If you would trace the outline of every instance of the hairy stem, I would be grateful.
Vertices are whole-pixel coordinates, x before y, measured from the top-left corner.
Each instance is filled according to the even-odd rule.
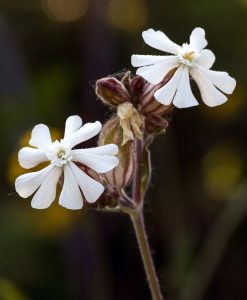
[[[154,265],[146,232],[145,227],[143,215],[143,197],[141,193],[142,160],[143,144],[141,140],[135,138],[135,149],[134,147],[135,155],[135,171],[133,185],[133,189],[132,193],[133,201],[137,204],[136,209],[129,212],[130,217],[135,230],[135,232],[143,263],[153,300],[163,300],[158,279]]]
[[[135,171],[133,185],[133,195],[132,193],[133,199],[138,206],[142,201],[141,190],[141,167],[142,161],[141,162],[142,151],[142,141],[138,139],[135,139],[135,145],[134,149],[135,153]]]
[[[140,210],[135,212],[131,214],[130,215],[135,231],[136,236],[138,243],[142,259],[146,274],[153,300],[162,300],[163,298],[161,293],[160,288],[159,282],[156,273],[152,257],[150,249],[146,232],[145,227],[142,209]]]

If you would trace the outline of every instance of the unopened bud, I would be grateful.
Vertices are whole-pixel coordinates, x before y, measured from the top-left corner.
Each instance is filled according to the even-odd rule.
[[[81,163],[77,162],[76,163],[76,164],[82,171],[95,180],[99,182],[103,182],[102,181],[98,173],[85,165]]]
[[[144,78],[140,76],[136,75],[138,76],[134,76],[131,80],[131,87],[132,95],[134,95],[134,96],[139,98],[143,93],[144,88],[146,84],[146,82]]]
[[[119,146],[118,159],[119,157],[119,165],[112,170],[102,175],[105,181],[109,184],[115,189],[120,190],[125,187],[129,185],[133,178],[134,168],[133,142],[129,142],[122,145],[123,137],[123,131],[120,125],[119,118],[115,117],[105,123],[101,131],[99,139],[99,145],[110,144],[108,143],[113,143]]]
[[[105,103],[109,105],[117,106],[122,103],[129,101],[130,97],[128,90],[125,87],[121,82],[116,79],[112,77],[107,77],[97,80],[96,85],[96,93],[99,98]]]
[[[168,121],[160,116],[153,115],[149,115],[146,119],[145,117],[145,132],[149,133],[150,134],[160,134],[165,132],[169,124]]]

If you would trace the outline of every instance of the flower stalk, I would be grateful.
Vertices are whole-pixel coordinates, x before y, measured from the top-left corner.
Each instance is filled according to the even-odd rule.
[[[145,228],[145,225],[143,215],[143,210],[141,206],[138,211],[137,209],[136,211],[131,213],[130,215],[133,226],[135,230],[135,233],[140,251],[143,263],[147,278],[152,297],[153,300],[163,300],[163,299],[160,288],[159,282],[154,265],[147,236]]]
[[[133,185],[133,198],[134,202],[138,205],[142,202],[141,187],[141,170],[142,158],[141,160],[142,152],[142,141],[138,139],[135,139],[135,171]]]
[[[168,125],[166,115],[173,109],[172,105],[166,107],[155,100],[154,95],[155,91],[160,87],[150,84],[141,77],[137,76],[131,77],[130,72],[126,72],[121,81],[111,77],[99,79],[96,84],[96,93],[103,102],[116,110],[115,116],[104,125],[99,140],[99,145],[103,145],[106,143],[114,143],[118,145],[119,149],[118,157],[120,162],[118,167],[103,176],[108,184],[108,190],[111,195],[110,187],[112,186],[118,194],[118,209],[131,217],[146,274],[147,279],[153,300],[163,300],[158,279],[154,265],[144,223],[143,210],[145,194],[150,180],[151,172],[150,154],[148,149],[157,134],[164,133]],[[125,190],[131,183],[132,187],[132,193],[128,196]],[[169,80],[168,76],[165,80]],[[111,209],[108,205],[108,210]]]
[[[143,142],[139,139],[135,139],[135,174],[134,174],[132,199],[137,205],[136,209],[131,211],[129,213],[135,232],[136,237],[138,244],[144,267],[147,279],[152,296],[152,300],[161,300],[163,299],[160,288],[159,282],[154,265],[149,244],[148,239],[146,232],[143,214],[143,197],[141,191],[142,166]]]

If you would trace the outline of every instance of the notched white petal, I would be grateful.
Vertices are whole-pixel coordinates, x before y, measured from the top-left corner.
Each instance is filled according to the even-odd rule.
[[[213,52],[211,50],[207,49],[203,49],[200,53],[199,57],[194,61],[199,65],[208,69],[210,69],[213,65],[215,61],[215,56]]]
[[[155,92],[154,96],[156,100],[164,105],[169,105],[172,101],[176,92],[182,72],[183,68],[181,67],[180,66],[168,83],[166,84],[160,89]]]
[[[142,76],[144,79],[153,84],[157,84],[161,82],[168,73],[170,71],[175,68],[179,66],[179,61],[177,57],[175,56],[167,56],[161,61],[153,65],[141,67],[137,69],[136,74]]]
[[[28,169],[32,168],[43,162],[47,161],[48,160],[46,155],[45,152],[39,149],[32,148],[28,147],[25,147],[21,149],[18,154],[18,160],[21,167]]]
[[[65,128],[64,138],[68,138],[79,129],[82,125],[82,120],[78,115],[75,115],[68,117],[66,121]]]
[[[54,166],[50,165],[45,168],[37,172],[32,172],[24,174],[18,177],[17,178],[15,182],[15,187],[16,191],[21,197],[26,198],[32,195],[39,187],[43,182],[50,172],[53,170]]]
[[[181,47],[175,43],[170,40],[163,32],[159,31],[154,31],[153,29],[149,29],[145,31],[143,31],[142,36],[145,42],[150,46],[156,49],[169,53],[176,54],[180,51]]]
[[[62,168],[56,167],[52,169],[52,170],[46,178],[32,199],[31,204],[32,207],[38,209],[45,209],[49,207],[55,199],[56,195],[56,190],[57,184],[62,172]]]
[[[96,201],[101,195],[104,191],[104,186],[84,173],[81,169],[72,162],[69,163],[69,164],[73,173],[75,176],[78,184],[86,200],[90,203],[92,203]]]
[[[43,124],[39,124],[34,127],[32,131],[31,138],[29,142],[30,145],[41,149],[44,150],[45,150],[51,146],[52,142],[49,128],[45,125]]]
[[[83,200],[82,195],[75,177],[68,164],[64,166],[64,182],[62,190],[59,199],[59,204],[64,207],[68,209],[72,209],[74,210],[81,209],[83,206]]]
[[[109,171],[116,167],[119,163],[119,161],[117,157],[112,155],[107,155],[90,153],[88,152],[86,153],[82,150],[72,150],[73,161],[82,163],[95,171],[100,173],[104,173]]]
[[[69,136],[68,140],[70,143],[71,148],[95,136],[101,131],[102,127],[101,123],[98,121],[97,121],[93,123],[87,123],[84,125],[70,137]]]
[[[117,155],[119,150],[117,145],[115,144],[106,144],[106,145],[95,147],[90,148],[80,149],[81,152],[86,153],[98,154],[107,155]]]
[[[205,32],[203,28],[197,27],[192,32],[190,38],[190,44],[198,51],[200,51],[208,45],[207,40],[205,38]]]
[[[132,55],[131,58],[131,62],[132,66],[137,67],[145,66],[154,64],[163,60],[166,56],[156,55]]]
[[[236,86],[236,80],[232,77],[226,72],[216,71],[210,70],[200,67],[199,66],[199,71],[210,81],[219,89],[223,92],[227,94],[232,94]]]
[[[198,103],[193,94],[190,86],[189,71],[187,67],[184,67],[181,76],[177,90],[176,94],[173,101],[174,106],[178,107],[179,108],[185,108],[192,107],[198,105]]]
[[[211,81],[210,81],[200,72],[198,68],[194,68],[190,70],[190,73],[196,82],[198,86],[203,100],[208,106],[212,107],[220,105],[226,102],[227,101],[227,97],[216,88]]]

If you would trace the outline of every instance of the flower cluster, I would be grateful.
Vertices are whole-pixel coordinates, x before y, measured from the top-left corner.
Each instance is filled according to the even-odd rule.
[[[133,182],[134,194],[145,193],[147,185],[143,183],[149,181],[151,169],[150,158],[148,147],[154,136],[164,132],[168,125],[168,116],[174,107],[183,108],[198,105],[198,102],[192,92],[190,84],[190,77],[194,79],[200,91],[202,99],[209,107],[219,105],[227,101],[226,94],[232,94],[237,82],[225,72],[210,70],[216,59],[212,51],[205,48],[207,44],[204,30],[196,27],[191,33],[190,42],[180,46],[170,40],[163,32],[150,29],[143,32],[143,39],[150,46],[171,55],[133,55],[131,59],[132,65],[138,68],[135,77],[128,71],[120,79],[110,76],[97,80],[95,93],[100,99],[114,110],[113,116],[102,126],[100,122],[88,123],[82,126],[82,119],[78,116],[71,116],[66,120],[64,139],[52,142],[49,128],[43,124],[35,126],[29,143],[31,147],[22,148],[19,153],[19,163],[23,168],[30,169],[44,162],[48,165],[39,171],[29,173],[19,176],[16,180],[16,190],[20,196],[25,198],[34,194],[32,201],[32,207],[40,209],[49,207],[56,197],[56,187],[60,178],[63,185],[58,204],[70,209],[82,209],[84,199],[89,203],[94,203],[102,194],[101,201],[105,207],[109,205],[108,198],[115,199],[114,206],[123,209],[123,207],[135,207],[140,203],[126,194],[125,189]],[[74,149],[77,145],[97,135],[101,131],[97,147],[85,149]]]

